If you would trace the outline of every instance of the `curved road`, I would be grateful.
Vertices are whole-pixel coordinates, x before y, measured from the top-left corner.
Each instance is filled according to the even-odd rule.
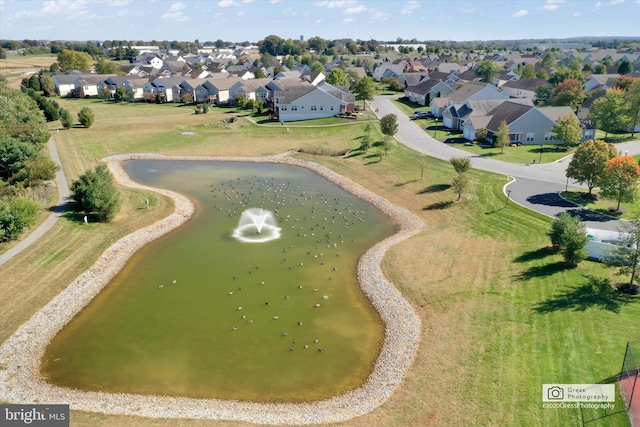
[[[59,198],[57,204],[53,207],[52,212],[43,223],[13,247],[3,254],[0,255],[0,266],[2,265],[21,252],[46,233],[65,212],[69,201],[70,193],[69,187],[62,166],[53,135],[51,135],[48,143],[50,154],[52,159],[58,167],[56,174],[56,181],[59,194]]]
[[[515,202],[533,210],[549,216],[554,217],[563,211],[569,211],[580,216],[587,227],[618,231],[619,220],[600,214],[575,205],[562,199],[557,193],[567,188],[580,188],[573,183],[568,182],[565,173],[570,157],[566,157],[553,163],[543,164],[515,164],[492,159],[477,155],[471,155],[467,152],[438,141],[430,136],[393,103],[394,96],[380,96],[370,103],[371,107],[379,117],[389,114],[396,114],[399,126],[395,138],[405,145],[419,152],[447,161],[454,156],[472,157],[472,167],[513,177],[515,181],[509,184],[510,196]],[[618,149],[635,155],[640,152],[640,140],[616,145]]]

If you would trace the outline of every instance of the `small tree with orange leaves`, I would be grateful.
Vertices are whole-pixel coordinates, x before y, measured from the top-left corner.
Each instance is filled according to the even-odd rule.
[[[620,209],[621,202],[633,203],[638,197],[637,186],[637,182],[640,175],[640,168],[632,156],[619,156],[608,161],[606,170],[600,181],[601,195],[605,198],[610,200],[617,201],[616,212]]]

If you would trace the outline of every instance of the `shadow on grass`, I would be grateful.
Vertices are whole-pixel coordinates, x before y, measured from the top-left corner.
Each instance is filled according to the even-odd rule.
[[[453,201],[442,201],[444,202],[439,202],[431,204],[423,208],[423,210],[439,210],[446,209],[452,206],[453,205]]]
[[[492,210],[494,211],[485,212],[485,215],[490,215],[501,211],[507,208],[505,207],[507,206],[503,206],[497,209]]]
[[[413,183],[419,181],[419,179],[415,179],[411,180],[407,180],[407,181],[394,184],[394,187],[401,187],[407,184]]]
[[[515,258],[514,257],[514,262],[522,263],[541,259],[554,254],[558,252],[552,247],[546,246],[533,251],[529,251],[522,254]]]
[[[367,165],[378,163],[382,161],[382,156],[379,154],[369,154],[363,157],[364,158],[370,160],[364,164]]]
[[[610,420],[606,425],[617,425],[619,420],[620,424],[626,423],[629,418],[625,409],[625,405],[623,404],[622,409],[617,408],[617,409],[610,410],[606,408],[586,408],[581,406],[581,416],[583,421],[582,426],[588,426],[592,423],[608,418]],[[616,384],[618,381],[618,374],[608,377],[597,382],[597,384]],[[599,421],[596,425],[603,425]]]
[[[449,184],[433,184],[419,191],[418,192],[417,194],[433,193],[440,192],[448,190],[452,186]]]
[[[580,311],[584,311],[591,308],[609,311],[615,313],[619,313],[622,307],[636,301],[636,298],[618,291],[614,288],[608,279],[590,276],[585,276],[587,282],[566,289],[547,300],[539,303],[532,310],[539,314],[544,314],[562,310]]]
[[[557,261],[559,262],[549,263],[539,266],[533,266],[516,276],[516,279],[520,281],[531,280],[529,279],[547,277],[552,275],[575,267],[568,264],[563,261]]]

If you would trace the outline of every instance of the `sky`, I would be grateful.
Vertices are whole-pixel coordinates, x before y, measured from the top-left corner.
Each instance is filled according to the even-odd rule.
[[[211,41],[256,42],[272,34],[288,39],[310,38],[316,36],[326,39],[348,38],[365,40],[394,41],[398,38],[424,40],[475,40],[563,38],[581,36],[640,36],[640,0],[260,0],[0,0],[0,39],[21,40],[25,39],[48,40],[144,40]]]

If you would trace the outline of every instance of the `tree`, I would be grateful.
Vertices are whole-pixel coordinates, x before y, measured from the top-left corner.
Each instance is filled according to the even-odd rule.
[[[120,207],[120,202],[119,193],[113,181],[113,178],[107,169],[105,165],[98,165],[94,171],[88,171],[81,175],[78,180],[74,181],[71,186],[72,197],[78,204],[79,210],[92,214],[96,214],[101,221],[110,221],[117,213]]]
[[[88,70],[90,67],[93,60],[89,54],[85,52],[80,52],[72,50],[64,49],[58,55],[57,59],[60,67],[62,71],[67,72],[73,70]]]
[[[115,102],[123,102],[125,101],[127,96],[125,87],[120,86],[118,87],[117,87],[115,91],[114,98]]]
[[[595,66],[594,69],[595,74],[606,74],[607,70],[606,66],[603,64],[599,64]]]
[[[635,126],[640,124],[640,78],[635,78],[631,83],[625,93],[624,97],[627,102],[628,108],[628,113],[630,121],[632,135],[632,139],[635,133]]]
[[[618,243],[612,246],[611,250],[606,251],[603,261],[606,265],[618,267],[618,275],[629,274],[629,285],[633,285],[640,265],[640,213],[636,212],[630,220],[620,224],[620,237]]]
[[[526,64],[522,69],[520,76],[521,79],[526,78],[534,78],[535,76],[535,69],[533,65],[531,64]]]
[[[452,190],[457,194],[457,201],[460,201],[462,197],[462,193],[469,187],[469,180],[466,173],[459,173],[453,178],[451,186]]]
[[[637,181],[640,176],[640,168],[632,156],[618,156],[608,161],[607,167],[603,175],[600,180],[601,195],[605,198],[617,202],[616,211],[620,209],[621,202],[631,203],[637,199]]]
[[[36,91],[40,91],[41,89],[40,81],[40,77],[34,74],[28,80],[28,82],[27,87],[31,88]]]
[[[556,139],[564,142],[566,147],[572,147],[578,145],[583,135],[579,120],[575,115],[568,114],[556,120],[556,124],[552,128],[552,132],[556,135]]]
[[[549,86],[545,84],[540,84],[535,90],[535,102],[538,103],[546,103],[551,97],[551,90]]]
[[[579,107],[587,96],[580,81],[575,79],[568,79],[557,84],[552,90],[552,104],[558,106],[570,106],[574,112],[577,112]]]
[[[584,228],[579,218],[572,216],[566,212],[562,212],[556,220],[552,223],[549,235],[553,246],[560,250],[566,263],[576,265],[587,257],[587,253],[584,247],[588,241],[588,237],[585,232]]]
[[[397,132],[398,128],[397,117],[395,114],[387,114],[380,119],[380,123],[381,129],[382,134],[390,138],[394,136]]]
[[[330,74],[326,79],[326,83],[336,86],[349,86],[349,81],[343,69],[341,68],[337,67],[332,70]]]
[[[475,74],[481,77],[481,81],[489,83],[493,83],[497,78],[501,70],[502,70],[500,66],[493,61],[489,60],[484,60],[479,63]]]
[[[87,128],[90,128],[93,124],[95,120],[94,114],[92,110],[91,109],[87,107],[83,107],[78,113],[78,117],[79,123]]]
[[[542,68],[536,73],[536,77],[543,80],[547,80],[549,79],[549,75],[546,69]]]
[[[94,66],[96,73],[101,74],[111,74],[124,75],[124,73],[120,67],[119,64],[113,61],[109,61],[103,58],[99,58]]]
[[[263,69],[264,68],[257,68],[254,74],[256,79],[266,78],[267,76]]]
[[[505,120],[502,120],[497,131],[494,136],[494,145],[501,148],[501,154],[505,153],[504,152],[504,147],[508,146],[510,142],[510,136],[509,132],[510,132],[508,125]]]
[[[452,166],[457,173],[460,174],[467,172],[471,167],[471,159],[468,157],[452,157],[448,160]]]
[[[585,78],[579,68],[567,68],[561,65],[553,74],[548,80],[552,85],[556,85],[565,81],[570,80],[578,80],[581,85],[585,83]]]
[[[383,79],[382,82],[387,85],[389,90],[393,91],[400,92],[404,90],[404,85],[399,81],[395,78],[391,77],[390,77]]]
[[[183,104],[190,104],[194,102],[194,98],[192,93],[188,92],[186,92],[181,94],[180,99]]]
[[[70,129],[73,124],[73,120],[71,115],[69,111],[63,108],[61,108],[59,112],[60,116],[61,123],[63,127],[68,129],[69,127]]]
[[[46,121],[49,122],[58,120],[60,118],[59,113],[59,107],[55,107],[57,106],[45,98],[43,98],[42,108]]]
[[[544,55],[540,63],[542,67],[546,68],[548,69],[553,68],[556,66],[556,62],[554,54],[550,51],[547,51]]]
[[[628,110],[628,106],[625,99],[625,94],[621,89],[615,88],[611,88],[604,96],[594,101],[590,110],[590,114],[595,121],[598,128],[605,131],[605,139],[608,135],[608,133],[617,131],[625,128],[631,122],[631,118],[627,114]]]
[[[363,109],[366,109],[366,101],[374,98],[376,94],[375,84],[372,78],[368,77],[364,77],[359,80],[354,86],[353,91],[356,95],[356,100],[363,100]]]
[[[617,69],[617,73],[623,75],[630,74],[633,70],[633,65],[630,61],[625,59],[626,60],[621,61],[621,62]]]
[[[42,89],[45,96],[53,96],[56,94],[55,89],[55,84],[50,76],[42,76],[40,80],[41,89]]]
[[[589,190],[588,194],[592,194],[592,189],[599,185],[600,180],[604,174],[609,160],[617,156],[616,148],[613,144],[600,140],[595,141],[590,140],[584,142],[578,146],[568,166],[566,173],[568,177],[574,179],[579,183],[587,186]]]
[[[366,123],[364,130],[364,133],[362,137],[362,141],[361,148],[365,151],[366,151],[370,148],[371,144],[371,132],[372,128],[370,123]]]

